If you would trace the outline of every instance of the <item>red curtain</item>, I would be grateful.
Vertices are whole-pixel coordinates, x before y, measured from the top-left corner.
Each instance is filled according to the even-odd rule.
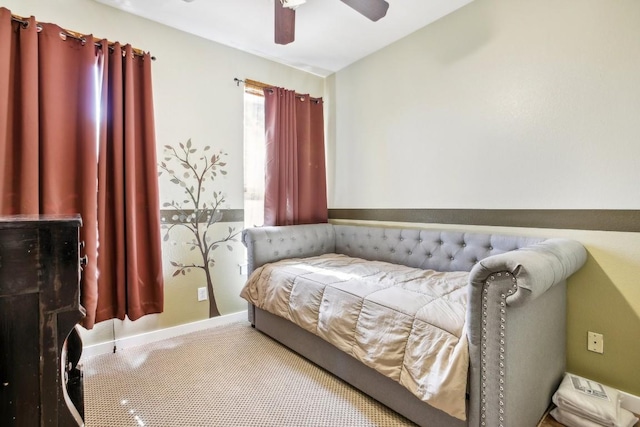
[[[96,147],[96,67],[107,64],[105,43],[98,50],[91,36],[78,38],[66,36],[65,30],[53,24],[37,23],[32,16],[24,23],[14,20],[7,9],[0,7],[0,214],[82,214],[81,236],[89,262],[82,274],[81,301],[87,313],[83,326],[91,328],[100,312],[99,320],[121,316],[122,309],[113,310],[112,291],[123,282],[113,280],[112,263],[106,262],[114,254],[125,254],[126,306],[123,312],[133,318],[162,309],[162,278],[160,252],[160,231],[152,109],[149,58],[124,65],[123,83],[110,86],[111,98],[123,97],[123,106],[103,96],[101,102],[102,120],[101,135],[122,133],[120,137],[102,138],[100,147]],[[118,200],[110,204],[106,201],[119,191],[125,194],[124,218],[127,222],[118,226],[127,232],[124,239],[102,222],[120,216]],[[118,168],[118,160],[105,164],[104,151],[124,149],[124,168]],[[119,131],[114,117],[128,117]],[[132,55],[129,47],[127,58],[118,58],[125,64]],[[111,181],[105,181],[104,174],[112,174]],[[109,148],[120,144],[125,148]],[[104,71],[105,76],[116,74]]]
[[[31,213],[39,213],[39,176],[37,168],[30,166],[39,155],[38,96],[38,65],[37,31],[34,18],[29,19],[25,25],[12,21],[10,12],[4,8],[0,8],[0,160],[0,214]],[[14,144],[14,140],[20,140],[21,144]]]
[[[96,322],[113,318],[124,319],[126,314],[133,321],[146,314],[163,312],[163,278],[161,261],[160,226],[152,91],[151,86],[151,59],[148,53],[143,56],[134,55],[130,45],[122,46],[117,42],[110,47],[104,39],[102,52],[110,52],[101,57],[101,114],[99,138],[98,213],[99,217],[100,255],[98,266],[101,273],[98,280],[99,297]]]
[[[94,84],[94,70],[97,60],[95,45],[71,38],[64,38],[62,28],[52,24],[37,24],[32,16],[25,24],[13,20],[8,9],[0,8],[0,117],[2,121],[0,139],[1,164],[0,185],[1,199],[0,214],[81,214],[83,222],[80,239],[85,242],[84,252],[91,261],[84,269],[81,292],[83,305],[87,311],[87,321],[91,325],[97,302],[97,251],[96,192],[97,155],[95,144],[95,98],[91,96]]]
[[[311,98],[307,95],[299,95],[292,91],[281,88],[268,88],[264,90],[265,98],[266,161],[265,168],[265,225],[283,225],[317,223],[327,222],[328,218],[326,190],[326,175],[324,141],[323,99]]]

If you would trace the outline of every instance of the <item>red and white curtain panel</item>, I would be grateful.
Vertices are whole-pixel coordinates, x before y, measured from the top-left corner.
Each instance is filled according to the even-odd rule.
[[[0,214],[81,214],[83,222],[81,236],[89,262],[82,275],[81,302],[87,313],[83,326],[90,328],[98,321],[128,316],[132,321],[146,314],[161,312],[163,308],[163,280],[161,262],[160,222],[151,82],[151,56],[134,54],[131,47],[109,44],[106,40],[96,43],[91,35],[79,37],[54,24],[36,22],[34,17],[23,19],[15,17],[5,8],[0,8]]]

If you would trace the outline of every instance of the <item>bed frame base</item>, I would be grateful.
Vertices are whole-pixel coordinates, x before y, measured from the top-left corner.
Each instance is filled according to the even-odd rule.
[[[333,345],[287,320],[255,307],[249,306],[249,317],[254,327],[319,366],[415,423],[422,427],[458,427],[467,426],[466,422],[452,417],[420,400],[400,384],[381,374],[338,349]]]

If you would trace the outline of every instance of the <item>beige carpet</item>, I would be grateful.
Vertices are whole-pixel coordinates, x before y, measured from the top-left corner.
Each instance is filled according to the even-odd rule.
[[[185,426],[232,427],[301,427],[308,426],[345,427],[376,426],[380,427],[415,426],[410,422],[250,327],[246,321],[190,334],[144,346],[121,350],[116,353],[97,356],[83,360],[85,385],[85,419],[87,427],[124,427],[128,426],[179,427]]]

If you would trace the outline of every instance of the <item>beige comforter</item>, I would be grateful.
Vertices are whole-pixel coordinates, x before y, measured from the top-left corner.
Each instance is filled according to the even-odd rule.
[[[370,261],[334,254],[302,259],[291,259],[265,265],[253,272],[242,291],[241,296],[261,309],[282,317],[319,336],[374,369],[400,383],[422,400],[462,420],[466,418],[465,403],[468,363],[468,350],[465,326],[468,272],[456,272],[444,273],[382,262]]]

